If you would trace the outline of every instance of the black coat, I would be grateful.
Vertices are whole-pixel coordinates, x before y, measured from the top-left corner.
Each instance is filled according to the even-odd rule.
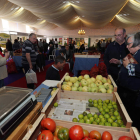
[[[21,43],[17,42],[13,44],[13,49],[14,51],[20,49],[20,44]]]
[[[6,49],[9,51],[13,51],[12,44],[11,42],[7,42],[6,45]]]
[[[109,61],[113,58],[120,60],[122,59],[129,53],[127,48],[126,47],[125,43],[124,43],[121,45],[120,46],[117,42],[113,41],[115,42],[110,43],[107,48],[104,55],[104,61],[107,67],[107,71],[109,75],[110,74],[113,75],[118,76],[119,71],[120,69],[119,65],[113,64],[114,63],[109,63]]]
[[[60,50],[60,53],[64,53],[62,54],[66,55],[66,62],[68,59],[72,60],[73,58],[73,54],[71,50],[69,48],[69,54],[67,56],[66,51],[66,49],[62,49],[64,50]]]
[[[54,49],[53,45],[52,47],[50,47],[49,51],[49,55],[52,55],[52,53]]]

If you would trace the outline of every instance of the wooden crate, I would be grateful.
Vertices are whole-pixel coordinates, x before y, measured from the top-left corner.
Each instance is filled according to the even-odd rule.
[[[20,140],[24,137],[27,132],[27,129],[29,125],[33,124],[40,115],[41,113],[41,111],[43,107],[42,106],[42,102],[38,102],[34,109],[29,113],[29,114],[19,125],[12,133],[7,139],[8,140]]]
[[[140,137],[138,132],[136,128],[133,127],[125,129],[126,130],[117,129],[119,130],[110,129],[106,128],[106,129],[99,127],[88,125],[80,123],[68,122],[64,121],[54,120],[57,126],[62,126],[68,128],[68,129],[75,125],[79,125],[84,129],[88,130],[89,132],[93,130],[97,130],[98,131],[102,134],[105,130],[106,131],[110,132],[113,138],[113,140],[118,140],[119,137],[124,136],[128,136],[132,138],[134,140],[140,140]],[[45,114],[41,114],[34,124],[32,126],[28,132],[26,134],[23,139],[24,140],[35,140],[40,132],[41,128],[41,127],[40,123],[43,118],[46,118],[46,115]]]
[[[117,92],[117,86],[112,77],[110,76],[112,75],[108,75],[108,79],[110,79],[114,88],[114,90],[112,91]],[[70,74],[66,73],[61,80],[58,85],[59,85],[60,90],[63,82],[64,82],[65,78],[65,77],[69,75]],[[77,92],[79,92],[78,90]],[[73,91],[72,90],[72,92],[73,92]]]

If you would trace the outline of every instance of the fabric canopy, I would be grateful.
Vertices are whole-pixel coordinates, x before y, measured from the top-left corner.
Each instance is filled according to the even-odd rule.
[[[58,26],[67,29],[71,30],[79,28],[85,26],[89,28],[100,28],[107,25],[110,21],[113,25],[117,26],[121,26],[125,27],[139,24],[140,22],[139,16],[140,14],[140,3],[134,0],[78,0],[80,1],[75,0],[71,1],[57,0],[8,0],[10,1],[5,0],[1,0],[0,9],[0,17],[6,19],[23,23],[38,28],[42,28],[48,30],[54,29]]]

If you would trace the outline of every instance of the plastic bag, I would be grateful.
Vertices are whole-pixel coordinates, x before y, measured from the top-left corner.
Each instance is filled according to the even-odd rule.
[[[37,77],[35,72],[31,69],[32,70],[28,70],[26,74],[26,78],[27,84],[33,83],[37,83]]]

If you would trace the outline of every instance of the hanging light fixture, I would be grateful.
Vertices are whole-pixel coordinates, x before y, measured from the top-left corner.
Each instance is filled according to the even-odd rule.
[[[83,30],[82,29],[82,21],[81,24],[81,30],[78,31],[78,35],[85,35],[85,31]]]

